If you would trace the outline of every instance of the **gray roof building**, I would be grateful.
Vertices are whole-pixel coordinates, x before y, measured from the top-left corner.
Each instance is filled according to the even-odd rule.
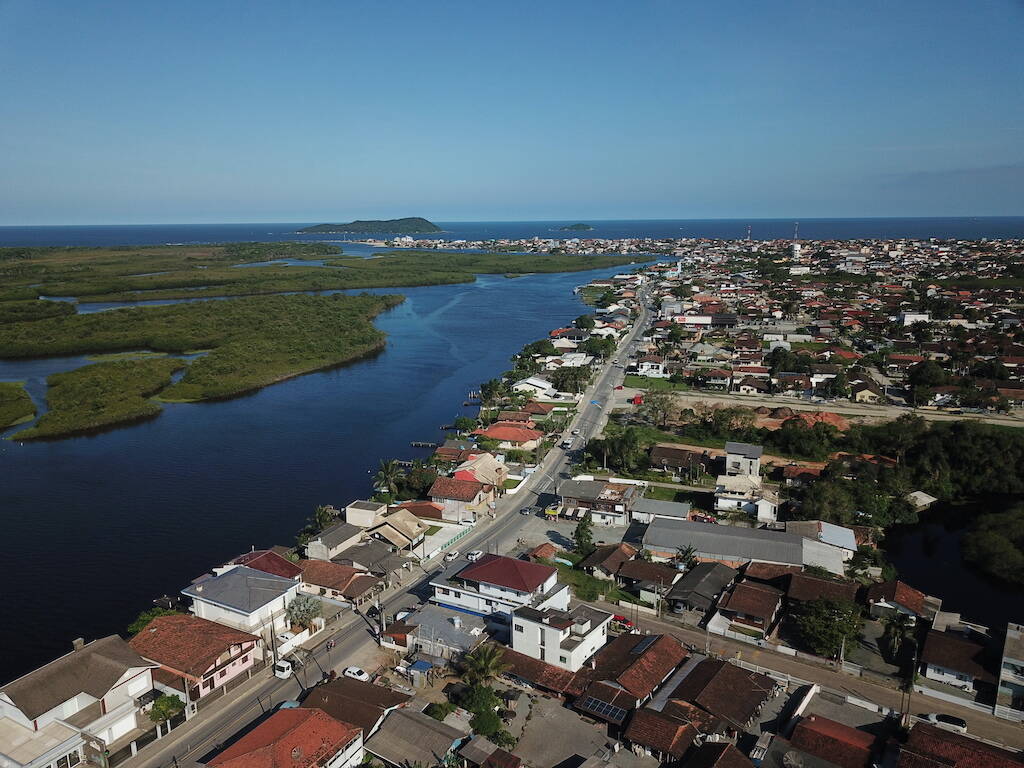
[[[675,553],[679,547],[693,546],[698,558],[735,564],[756,561],[804,566],[816,565],[837,574],[844,574],[842,551],[836,547],[788,533],[757,529],[689,522],[658,517],[651,522],[643,538],[644,548],[659,553]]]
[[[112,635],[86,644],[0,688],[0,693],[8,697],[26,718],[33,720],[84,692],[95,699],[101,699],[128,670],[134,668],[150,668],[158,666],[145,660],[118,635]]]
[[[688,520],[692,509],[691,504],[684,502],[673,502],[647,498],[640,498],[635,501],[632,509],[634,518],[644,515],[652,520],[656,517],[661,517],[684,520]]]
[[[738,576],[739,571],[717,562],[703,562],[696,565],[674,584],[667,594],[667,600],[682,603],[691,609],[707,611],[726,587]]]
[[[377,732],[365,742],[364,749],[393,766],[403,766],[419,763],[423,765],[435,765],[444,764],[446,755],[465,737],[463,733],[422,713],[405,709],[397,709],[388,715]]]
[[[203,577],[181,591],[183,594],[195,600],[200,600],[248,615],[253,613],[263,606],[297,588],[298,582],[244,566],[238,566],[219,575]]]
[[[358,526],[343,521],[334,524],[322,531],[316,538],[329,548],[333,548],[360,534],[363,529]],[[365,502],[356,502],[352,505],[363,503]]]
[[[737,454],[749,459],[759,459],[763,453],[763,447],[745,443],[728,441],[725,445],[725,452],[728,454]]]
[[[392,547],[378,539],[369,539],[348,548],[331,558],[333,562],[363,568],[376,575],[384,575],[398,570],[410,560],[394,552]]]

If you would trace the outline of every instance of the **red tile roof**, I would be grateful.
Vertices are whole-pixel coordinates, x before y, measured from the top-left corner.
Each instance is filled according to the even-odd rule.
[[[683,574],[678,570],[663,564],[648,562],[644,560],[625,560],[619,567],[617,575],[631,580],[652,582],[662,585],[670,585]]]
[[[746,670],[721,660],[705,659],[695,666],[677,687],[670,697],[694,703],[709,712],[730,722],[741,730],[764,703],[772,697],[777,686],[776,682],[767,676]]]
[[[802,573],[790,575],[786,598],[792,601],[805,602],[821,599],[844,600],[855,603],[859,585],[817,577]]]
[[[992,683],[997,679],[988,669],[985,646],[967,639],[955,633],[929,630],[920,657],[922,662],[939,666],[969,675],[980,681]]]
[[[443,505],[428,501],[421,500],[419,501],[411,501],[396,505],[396,509],[403,509],[418,517],[422,518],[438,520],[443,519]]]
[[[760,618],[766,622],[770,621],[777,612],[782,600],[782,593],[773,587],[753,582],[743,582],[736,585],[730,593],[725,596],[720,605],[721,610],[740,613],[750,617]]]
[[[302,568],[302,579],[305,583],[338,591],[347,597],[356,598],[381,580],[356,568],[329,561],[315,560],[302,560],[299,564]]]
[[[458,578],[502,586],[523,592],[532,592],[541,586],[556,572],[555,568],[545,565],[492,554],[485,554],[482,558],[462,569],[458,574]]]
[[[902,745],[898,768],[914,768],[928,764],[918,758],[931,759],[933,765],[940,765],[952,768],[1021,768],[1022,763],[1018,754],[924,723],[918,723],[911,728],[906,744]]]
[[[709,742],[704,744],[695,751],[693,755],[686,763],[686,768],[750,768],[751,762],[733,744],[718,742]]]
[[[923,593],[898,580],[893,580],[872,585],[867,591],[867,599],[869,603],[881,601],[891,602],[902,606],[913,612],[919,616],[923,616],[925,597]]]
[[[523,443],[538,440],[543,437],[543,433],[539,431],[525,428],[511,423],[496,423],[484,429],[474,430],[473,434],[504,442]]]
[[[625,738],[637,744],[680,759],[697,736],[698,731],[690,724],[665,715],[652,709],[644,708],[634,713],[624,734]]]
[[[324,764],[359,736],[361,728],[334,719],[319,709],[294,708],[279,711],[208,762],[213,768],[313,768]]]
[[[257,570],[290,579],[295,579],[301,574],[301,570],[292,562],[270,550],[255,550],[232,559],[231,564],[244,565]]]
[[[793,732],[790,741],[793,746],[807,753],[831,762],[842,768],[870,768],[875,737],[868,733],[817,715],[810,715],[800,720]]]
[[[140,632],[128,641],[131,648],[140,655],[164,666],[194,676],[199,676],[216,663],[217,659],[234,645],[259,641],[257,636],[188,614],[157,616]]]
[[[432,498],[454,499],[460,501],[473,501],[483,489],[483,484],[477,481],[464,480],[447,477],[438,477],[427,494]]]

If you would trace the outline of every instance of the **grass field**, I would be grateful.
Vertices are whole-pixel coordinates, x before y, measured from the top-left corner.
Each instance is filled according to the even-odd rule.
[[[651,378],[630,374],[625,376],[624,385],[628,387],[657,391],[688,391],[692,388],[684,382],[672,382],[668,379],[656,378]]]
[[[22,382],[0,382],[0,430],[32,419],[36,412],[34,404],[24,388]]]

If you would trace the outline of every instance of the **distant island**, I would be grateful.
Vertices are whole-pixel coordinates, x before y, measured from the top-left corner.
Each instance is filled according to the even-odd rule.
[[[424,218],[420,217],[408,217],[390,220],[358,220],[343,224],[320,224],[300,229],[297,233],[310,234],[417,234],[442,232],[441,228]]]
[[[591,231],[595,228],[589,224],[583,223],[577,223],[565,226],[560,228],[560,231]]]

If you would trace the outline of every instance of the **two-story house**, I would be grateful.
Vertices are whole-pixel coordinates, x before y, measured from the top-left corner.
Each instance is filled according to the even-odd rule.
[[[430,599],[438,604],[505,622],[509,621],[514,610],[523,606],[530,606],[538,609],[553,608],[564,610],[569,606],[569,591],[566,585],[557,583],[557,570],[550,566],[493,554],[486,554],[475,562],[458,561],[441,575],[430,582],[434,592]]]
[[[474,479],[459,479],[452,477],[438,477],[433,484],[428,493],[432,502],[442,506],[442,521],[462,524],[475,522],[478,515],[485,513],[494,497],[494,487]]]
[[[157,665],[142,658],[120,636],[112,635],[86,644],[81,640],[75,641],[71,652],[3,686],[0,690],[0,764],[6,768],[71,768],[86,761],[99,765],[115,765],[136,753],[136,740],[152,732],[155,726],[147,714],[154,698],[152,671]]]
[[[594,524],[609,526],[624,526],[629,524],[633,506],[642,496],[642,486],[626,483],[618,483],[596,480],[566,480],[559,484],[557,490],[561,505],[566,511],[575,510],[589,510]]]
[[[337,556],[350,547],[354,546],[361,540],[363,533],[363,528],[347,521],[335,523],[322,531],[306,544],[306,556],[311,559],[324,560],[330,560]]]
[[[263,655],[260,639],[252,634],[188,614],[158,616],[128,642],[141,657],[160,666],[157,687],[182,699],[187,704],[186,717],[196,713],[198,703],[205,698],[215,698],[243,680],[251,678],[253,672],[263,665]]]
[[[192,599],[191,612],[198,617],[229,626],[260,637],[265,648],[275,649],[278,655],[286,654],[323,627],[323,619],[315,620],[313,630],[293,628],[286,614],[287,607],[298,595],[301,582],[252,569],[246,566],[236,566],[217,575],[205,575],[182,590],[182,594]]]
[[[570,610],[546,609],[540,610],[527,606],[516,608],[512,618],[511,647],[517,652],[573,672],[578,671],[607,641],[612,614],[591,607],[585,604],[579,604]]]
[[[760,474],[760,461],[763,454],[763,447],[744,443],[728,441],[725,446],[725,474],[730,476],[737,475],[749,475],[756,476]]]

